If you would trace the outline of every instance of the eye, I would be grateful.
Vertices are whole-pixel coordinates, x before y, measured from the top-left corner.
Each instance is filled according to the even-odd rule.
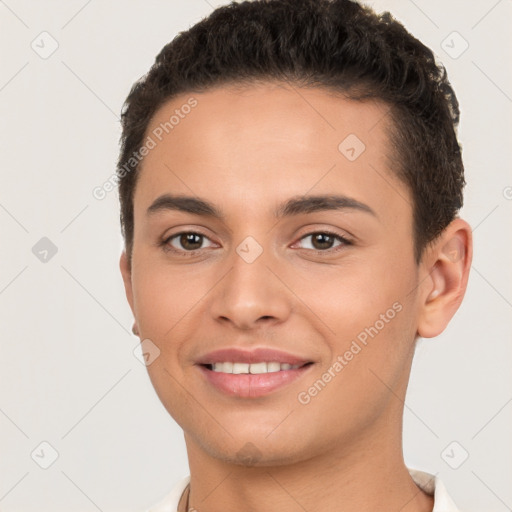
[[[321,231],[315,232],[306,235],[301,238],[300,241],[303,241],[311,237],[310,247],[302,247],[304,248],[314,250],[318,252],[327,252],[339,250],[338,247],[342,246],[351,245],[351,242],[344,237],[335,233],[330,232],[326,231]],[[336,241],[340,242],[336,245],[333,245]]]
[[[162,241],[161,245],[163,246],[165,251],[171,251],[177,253],[194,253],[195,251],[203,249],[202,245],[205,240],[210,240],[204,235],[197,232],[190,231],[188,232],[181,232],[173,235]]]
[[[194,231],[178,232],[163,240],[160,244],[165,252],[172,252],[180,256],[194,256],[196,252],[204,249],[203,243],[207,241],[211,243],[205,247],[212,247],[216,245],[205,235]],[[348,245],[352,245],[351,241],[341,235],[327,231],[316,231],[308,234],[300,238],[299,243],[311,238],[308,246],[301,248],[315,251],[319,253],[335,252]]]

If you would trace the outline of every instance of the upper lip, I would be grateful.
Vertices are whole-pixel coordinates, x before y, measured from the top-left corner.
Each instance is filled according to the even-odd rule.
[[[270,348],[257,348],[249,350],[240,348],[233,347],[229,348],[219,349],[208,353],[201,357],[195,362],[198,364],[210,364],[224,362],[252,363],[265,362],[272,362],[287,363],[291,365],[302,365],[312,361],[302,357],[282,351]]]

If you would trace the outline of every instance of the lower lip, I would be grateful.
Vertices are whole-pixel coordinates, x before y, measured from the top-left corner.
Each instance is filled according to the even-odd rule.
[[[214,387],[228,395],[246,398],[254,398],[264,396],[277,390],[298,379],[310,370],[313,364],[310,364],[299,368],[261,374],[231,374],[210,370],[199,364],[199,369],[206,378]]]

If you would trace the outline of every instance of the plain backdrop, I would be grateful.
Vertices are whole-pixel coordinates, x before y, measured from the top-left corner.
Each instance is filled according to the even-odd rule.
[[[138,349],[138,339],[131,334],[132,318],[117,265],[122,247],[116,190],[100,201],[91,192],[112,176],[118,153],[120,108],[133,82],[146,72],[163,45],[226,1],[207,0],[142,1],[56,0],[48,1],[0,0],[0,185],[0,511],[141,511],[155,503],[189,472],[182,432],[165,410],[152,387]],[[463,512],[502,512],[512,508],[512,479],[511,286],[512,178],[511,173],[512,47],[510,40],[512,1],[376,0],[368,3],[379,11],[388,10],[433,51],[445,65],[460,102],[461,118],[459,131],[468,182],[462,215],[474,229],[475,254],[466,298],[445,333],[434,339],[421,340],[415,357],[404,415],[404,454],[407,465],[438,474]]]

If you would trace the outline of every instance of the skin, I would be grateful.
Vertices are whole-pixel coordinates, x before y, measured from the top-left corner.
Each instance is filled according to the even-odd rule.
[[[134,197],[134,244],[131,269],[124,251],[119,262],[127,296],[141,340],[149,338],[161,353],[146,369],[163,405],[184,431],[191,476],[190,506],[201,512],[337,510],[352,511],[396,510],[402,512],[432,511],[433,499],[415,485],[403,461],[401,433],[403,410],[416,337],[435,337],[443,331],[464,297],[472,255],[471,227],[458,217],[425,252],[419,266],[414,263],[411,194],[386,165],[389,160],[386,106],[378,102],[354,102],[319,89],[301,89],[274,82],[235,90],[227,86],[193,95],[199,103],[144,159]],[[215,349],[235,346],[241,348],[270,347],[288,351],[314,362],[307,375],[260,399],[227,396],[208,384],[195,364],[196,358]],[[275,219],[273,209],[293,196],[332,194],[346,195],[370,206],[376,215],[353,209],[322,211]],[[398,301],[402,308],[306,406],[296,399],[327,371],[364,328],[372,325]],[[222,220],[171,209],[147,216],[146,209],[162,193],[192,195],[213,203],[226,217]],[[200,247],[192,257],[181,257],[192,246],[180,244],[180,236],[166,243],[178,252],[167,252],[157,244],[172,235],[189,231],[205,234],[192,248]],[[148,126],[148,135],[191,97],[184,93],[162,106]],[[349,161],[337,148],[348,134],[356,134],[367,148],[354,162]],[[248,235],[254,238],[264,251],[253,263],[247,263],[235,250]],[[336,239],[322,246],[312,234],[332,231],[354,242],[346,246]]]

